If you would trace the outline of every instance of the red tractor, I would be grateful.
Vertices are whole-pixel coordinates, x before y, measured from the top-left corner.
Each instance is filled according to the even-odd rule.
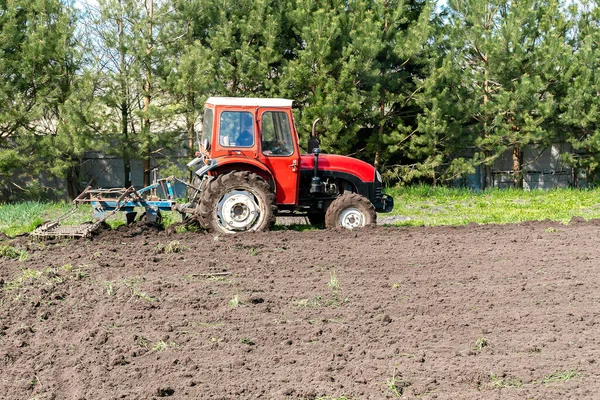
[[[305,215],[312,224],[323,224],[327,227],[341,227],[351,229],[376,223],[376,212],[389,212],[393,207],[393,198],[382,193],[382,180],[375,168],[367,163],[350,157],[320,153],[314,130],[309,145],[309,154],[302,155],[292,113],[292,100],[276,99],[212,97],[206,101],[199,155],[187,165],[196,169],[194,182],[187,205],[178,207],[183,212],[188,213],[204,227],[214,232],[264,231],[273,227],[277,216]]]

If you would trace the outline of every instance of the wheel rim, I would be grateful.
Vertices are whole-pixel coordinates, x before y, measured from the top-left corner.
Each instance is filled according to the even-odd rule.
[[[366,220],[365,216],[361,211],[356,208],[350,208],[343,211],[340,215],[339,221],[341,227],[348,229],[352,229],[365,226],[365,220]]]
[[[225,229],[231,231],[243,231],[251,229],[259,218],[260,214],[260,210],[259,205],[254,195],[247,191],[242,191],[236,190],[228,193],[222,198],[218,205],[218,210],[219,224]]]

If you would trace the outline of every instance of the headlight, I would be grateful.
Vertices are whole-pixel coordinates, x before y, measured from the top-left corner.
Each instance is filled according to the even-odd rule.
[[[379,181],[381,184],[382,182],[382,178],[380,173],[376,170],[375,172],[375,176],[378,182]]]

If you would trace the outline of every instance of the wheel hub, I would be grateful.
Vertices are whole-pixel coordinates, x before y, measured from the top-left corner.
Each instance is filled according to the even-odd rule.
[[[218,214],[220,223],[226,230],[239,231],[249,230],[253,225],[259,216],[259,207],[253,195],[246,191],[231,191],[222,198],[218,205]]]
[[[347,229],[352,229],[365,226],[366,219],[364,215],[361,211],[356,208],[350,208],[343,211],[340,215],[340,226]]]

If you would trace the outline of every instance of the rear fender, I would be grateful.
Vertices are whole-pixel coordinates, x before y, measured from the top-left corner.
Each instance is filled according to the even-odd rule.
[[[234,171],[248,171],[256,174],[269,183],[273,191],[274,189],[274,179],[268,168],[263,164],[255,159],[247,158],[240,159],[240,158],[220,158],[216,160],[217,165],[208,172],[209,175],[216,176]]]

